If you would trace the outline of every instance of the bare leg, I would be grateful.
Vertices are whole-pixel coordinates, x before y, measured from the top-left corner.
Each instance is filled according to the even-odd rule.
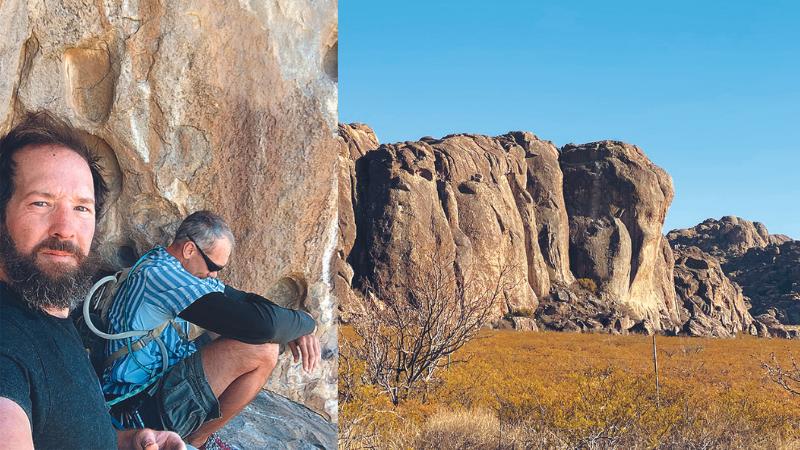
[[[278,353],[278,344],[251,345],[230,339],[220,338],[207,345],[200,350],[204,370],[211,389],[219,401],[221,418],[204,424],[187,438],[192,445],[198,447],[205,443],[210,435],[224,426],[228,421],[242,410],[254,398],[265,383],[277,363]]]

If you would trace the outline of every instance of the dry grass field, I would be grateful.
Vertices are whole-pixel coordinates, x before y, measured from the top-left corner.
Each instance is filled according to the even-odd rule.
[[[345,358],[340,361],[340,448],[495,448],[510,449],[539,448],[800,448],[800,396],[793,396],[770,381],[761,365],[775,355],[779,363],[789,366],[790,354],[800,359],[800,342],[746,337],[723,339],[657,337],[660,392],[656,393],[651,337],[541,332],[486,331],[453,355],[453,362],[413,396],[394,408],[385,392],[362,381],[363,363]],[[344,327],[342,341],[357,339],[352,330]],[[348,345],[343,341],[343,356]]]

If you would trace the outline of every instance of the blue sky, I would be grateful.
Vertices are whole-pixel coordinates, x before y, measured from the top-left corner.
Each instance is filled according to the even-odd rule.
[[[339,116],[341,122],[364,122],[373,127],[382,143],[464,132],[498,135],[511,130],[528,130],[559,145],[614,139],[639,145],[653,161],[672,175],[676,193],[664,230],[692,226],[711,216],[735,215],[765,223],[770,231],[800,239],[800,1],[526,1],[420,1],[388,2],[341,0],[339,4]]]

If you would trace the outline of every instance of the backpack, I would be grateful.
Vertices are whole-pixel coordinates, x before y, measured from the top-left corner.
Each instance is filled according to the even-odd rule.
[[[108,315],[117,292],[125,283],[128,277],[146,257],[146,253],[132,267],[122,269],[114,274],[103,277],[93,285],[83,302],[81,315],[76,318],[75,323],[95,372],[101,380],[105,370],[113,365],[115,361],[129,353],[137,351],[154,341],[161,347],[162,363],[162,370],[153,376],[146,382],[129,393],[106,402],[110,407],[141,392],[153,384],[166,372],[169,367],[168,351],[159,337],[167,327],[173,326],[183,339],[190,339],[174,320],[167,320],[151,330],[135,330],[119,333],[109,333],[109,326]],[[104,357],[106,340],[130,339],[128,344],[108,357]]]

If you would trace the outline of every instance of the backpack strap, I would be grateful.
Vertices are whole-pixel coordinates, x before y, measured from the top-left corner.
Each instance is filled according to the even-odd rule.
[[[189,332],[185,333],[182,327],[174,320],[169,320],[160,324],[145,335],[142,336],[130,345],[122,347],[105,359],[104,364],[104,370],[112,366],[115,361],[132,352],[138,351],[145,347],[155,340],[170,326],[176,331],[180,338],[186,341],[192,341],[204,333],[206,330],[189,322]]]
[[[117,360],[131,352],[135,352],[140,350],[152,342],[159,337],[167,327],[171,325],[175,326],[174,321],[170,320],[162,323],[138,339],[129,346],[124,346],[107,357],[104,362],[104,370],[112,366],[116,360]]]

